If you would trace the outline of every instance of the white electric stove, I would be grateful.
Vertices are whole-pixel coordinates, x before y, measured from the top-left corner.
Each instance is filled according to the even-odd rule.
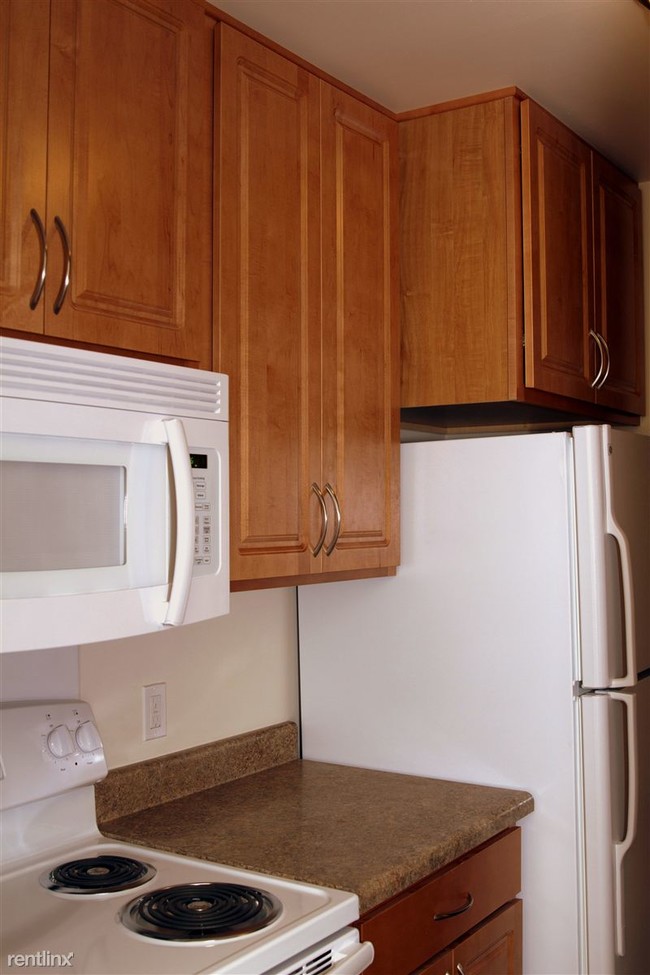
[[[372,944],[360,944],[357,930],[347,926],[359,917],[356,895],[109,840],[97,831],[93,783],[107,774],[102,743],[90,707],[82,701],[5,704],[0,709],[0,826],[2,837],[0,880],[0,972],[68,972],[80,975],[305,975],[360,975],[373,961]]]

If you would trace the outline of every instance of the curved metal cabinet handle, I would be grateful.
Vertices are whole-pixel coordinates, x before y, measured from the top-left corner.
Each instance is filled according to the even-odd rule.
[[[604,370],[605,358],[603,343],[603,341],[600,335],[592,329],[589,332],[590,337],[593,338],[596,343],[599,352],[600,362],[598,370],[596,375],[590,384],[592,388],[599,388]]]
[[[439,921],[457,917],[472,908],[474,902],[472,894],[468,892],[466,902],[459,908],[449,912],[437,913],[434,916],[434,921]]]
[[[609,349],[608,344],[605,338],[601,335],[600,337],[602,345],[604,349],[606,360],[606,367],[603,375],[600,381],[598,388],[602,388],[607,380],[610,371],[611,363],[611,358]]]
[[[55,216],[54,221],[56,227],[60,234],[63,246],[65,264],[63,277],[59,291],[55,300],[53,308],[54,314],[58,314],[60,312],[68,290],[70,282],[72,258],[69,238],[64,224],[60,217]]]
[[[325,549],[326,556],[330,556],[334,550],[339,538],[342,524],[342,518],[340,505],[335,491],[329,482],[325,486],[324,490],[331,498],[335,509],[336,525],[333,537],[330,543]]]
[[[37,306],[42,295],[46,280],[47,264],[47,246],[45,230],[43,223],[36,209],[32,208],[30,211],[30,215],[35,225],[39,237],[41,252],[41,264],[37,280],[29,303],[30,309],[34,310]]]
[[[328,515],[327,508],[323,494],[316,482],[311,485],[312,492],[316,494],[321,507],[322,525],[321,533],[314,548],[312,553],[314,557],[318,556],[324,544],[327,532],[328,524]]]
[[[463,967],[461,963],[457,963],[456,967],[457,975],[465,975],[465,972]]]

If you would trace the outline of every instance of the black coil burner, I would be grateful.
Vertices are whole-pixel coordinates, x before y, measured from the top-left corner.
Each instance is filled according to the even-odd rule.
[[[81,858],[66,862],[41,875],[40,882],[46,888],[59,893],[82,894],[94,894],[127,890],[145,883],[156,875],[156,869],[149,864],[132,858],[114,855],[102,855],[88,858]]]
[[[250,933],[263,928],[278,916],[282,908],[281,902],[270,892],[236,884],[202,882],[160,888],[138,898],[126,905],[121,912],[122,922],[131,930],[148,937],[172,941],[206,941]]]

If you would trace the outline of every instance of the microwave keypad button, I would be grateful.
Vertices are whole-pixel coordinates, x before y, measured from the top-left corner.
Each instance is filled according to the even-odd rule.
[[[212,477],[210,472],[204,473],[193,472],[194,506],[195,514],[194,563],[195,567],[205,567],[203,571],[208,572],[207,567],[212,565],[212,542],[213,522],[212,513],[213,507],[212,502]]]

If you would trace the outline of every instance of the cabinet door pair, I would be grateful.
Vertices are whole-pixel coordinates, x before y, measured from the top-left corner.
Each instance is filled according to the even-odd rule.
[[[211,347],[210,290],[211,166],[210,146],[211,48],[201,9],[191,0],[5,0],[0,6],[0,43],[2,50],[1,103],[7,107],[2,128],[3,178],[1,182],[0,271],[0,325],[18,331],[174,358],[209,368]]]
[[[230,376],[231,413],[232,531],[231,573],[234,581],[284,579],[339,571],[375,569],[397,564],[398,411],[395,261],[396,201],[396,127],[387,117],[321,80],[303,67],[225,25],[220,25],[217,46],[218,80],[219,236],[218,276],[219,342],[215,366]]]
[[[526,303],[526,382],[536,388],[634,413],[643,414],[644,329],[641,254],[641,195],[637,185],[534,102],[522,102],[522,154],[524,222],[524,292]]]

